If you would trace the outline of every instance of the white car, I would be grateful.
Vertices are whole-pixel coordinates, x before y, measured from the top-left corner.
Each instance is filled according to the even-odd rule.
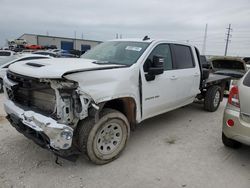
[[[48,56],[47,56],[35,54],[15,54],[17,55],[13,55],[0,59],[0,93],[3,92],[3,79],[6,74],[6,72],[9,66],[14,63],[22,61],[41,59],[48,59],[52,57]],[[1,54],[1,50],[0,52]]]
[[[7,57],[12,56],[16,54],[17,53],[10,50],[0,50],[0,60]]]
[[[233,148],[238,148],[243,144],[250,145],[250,103],[249,99],[250,93],[250,70],[238,83],[238,84],[231,89],[228,99],[228,102],[224,112],[223,124],[222,133],[222,140],[225,146],[227,146]]]

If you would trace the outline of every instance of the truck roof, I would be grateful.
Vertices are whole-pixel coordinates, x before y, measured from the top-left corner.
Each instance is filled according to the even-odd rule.
[[[164,42],[172,44],[177,44],[191,46],[194,46],[188,43],[177,41],[170,40],[166,39],[153,39],[143,40],[143,38],[125,38],[123,39],[119,39],[109,40],[112,41],[123,41],[138,42],[143,42],[147,43],[158,42]]]

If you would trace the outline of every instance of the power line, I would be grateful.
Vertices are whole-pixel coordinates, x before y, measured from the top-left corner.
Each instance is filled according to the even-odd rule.
[[[231,37],[233,36],[229,33],[232,31],[231,25],[230,23],[228,28],[226,28],[227,30],[227,35],[226,33],[227,37],[226,41],[225,54],[224,53],[225,57],[227,55],[228,45],[230,36]]]

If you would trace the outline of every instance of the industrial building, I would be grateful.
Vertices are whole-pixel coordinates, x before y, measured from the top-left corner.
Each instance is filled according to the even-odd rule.
[[[75,49],[76,50],[86,51],[101,43],[101,41],[89,40],[73,38],[60,37],[54,36],[41,35],[31,34],[24,34],[17,39],[21,39],[25,40],[28,44],[46,46],[56,46],[58,49],[69,50]]]

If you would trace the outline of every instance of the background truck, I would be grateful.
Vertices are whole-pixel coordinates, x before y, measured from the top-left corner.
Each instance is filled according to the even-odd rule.
[[[134,40],[127,39],[104,42],[88,52],[79,59],[58,59],[25,61],[10,65],[7,75],[4,79],[4,88],[7,99],[4,105],[8,121],[20,132],[41,146],[50,150],[58,156],[73,160],[81,153],[85,153],[91,161],[97,164],[105,164],[117,158],[125,146],[129,138],[130,132],[136,125],[144,120],[192,103],[195,99],[204,100],[204,108],[211,112],[217,110],[223,95],[226,81],[231,78],[220,75],[209,75],[209,70],[202,70],[199,52],[194,46],[162,40],[152,40],[146,37],[142,39]]]

